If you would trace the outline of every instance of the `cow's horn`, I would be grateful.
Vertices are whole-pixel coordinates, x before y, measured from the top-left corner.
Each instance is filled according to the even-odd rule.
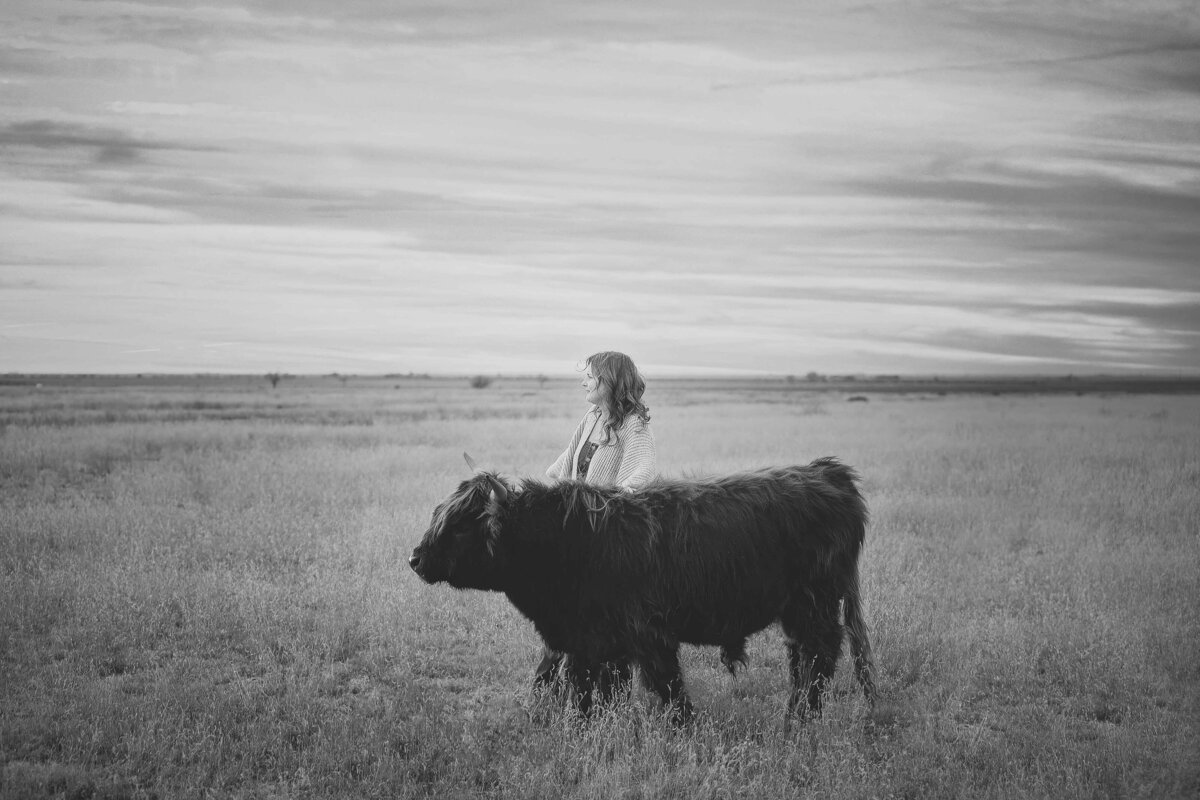
[[[499,503],[503,503],[508,499],[509,490],[507,486],[493,475],[489,473],[484,473],[491,485],[496,498]]]
[[[468,453],[464,452],[463,456],[469,468],[474,472],[478,472],[479,468],[474,460]]]

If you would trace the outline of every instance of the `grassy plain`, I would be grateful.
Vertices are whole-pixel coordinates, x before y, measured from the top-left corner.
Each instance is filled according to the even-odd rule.
[[[837,455],[860,470],[873,515],[862,572],[883,700],[869,713],[843,663],[824,717],[784,735],[785,657],[777,631],[752,638],[749,669],[729,678],[711,649],[684,648],[685,676],[702,719],[690,730],[672,731],[646,696],[584,724],[529,696],[530,676],[539,652],[536,634],[501,596],[424,586],[405,566],[433,508],[465,475],[461,451],[511,476],[538,475],[560,450],[584,406],[574,383],[503,380],[475,390],[465,380],[288,378],[273,389],[262,379],[69,380],[0,387],[0,798],[467,797],[520,798],[725,797],[1198,797],[1200,789],[1200,405],[1195,395],[881,393],[851,404],[838,390],[661,381],[648,394],[664,475],[702,475]]]

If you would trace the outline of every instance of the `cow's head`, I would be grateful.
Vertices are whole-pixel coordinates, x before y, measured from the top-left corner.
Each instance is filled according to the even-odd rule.
[[[512,490],[493,473],[477,472],[475,476],[461,483],[456,491],[434,510],[429,528],[409,559],[410,567],[427,583],[447,582],[456,588],[499,589],[499,569],[495,549],[502,522],[503,510]]]

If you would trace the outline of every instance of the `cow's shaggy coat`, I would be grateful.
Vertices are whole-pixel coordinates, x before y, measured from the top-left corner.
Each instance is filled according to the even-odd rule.
[[[778,620],[787,639],[792,687],[787,710],[790,716],[806,698],[808,707],[819,711],[823,689],[832,676],[842,647],[844,617],[856,674],[869,701],[874,697],[873,664],[859,596],[858,562],[867,516],[854,471],[829,457],[805,466],[772,468],[708,480],[660,480],[632,494],[571,481],[548,485],[528,480],[516,490],[491,473],[477,473],[436,509],[429,528],[409,563],[426,582],[502,592],[531,620],[549,647],[568,654],[565,669],[582,710],[587,711],[598,664],[630,660],[638,664],[645,683],[682,718],[691,714],[678,661],[679,643],[719,646],[728,669],[745,660],[745,638]]]

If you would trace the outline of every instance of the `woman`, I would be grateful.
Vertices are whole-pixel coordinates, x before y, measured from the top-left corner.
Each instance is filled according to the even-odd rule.
[[[645,384],[631,358],[623,353],[607,351],[591,355],[585,362],[586,373],[582,384],[591,407],[577,427],[566,449],[546,472],[548,476],[557,480],[578,479],[590,484],[616,486],[628,492],[640,488],[655,476],[655,445],[649,426],[650,414],[642,400]]]
[[[615,486],[625,491],[634,491],[649,482],[655,475],[655,444],[649,425],[650,415],[647,407],[642,401],[645,385],[632,359],[624,353],[605,351],[590,356],[585,363],[585,376],[582,382],[590,408],[576,429],[566,449],[546,472],[554,480],[577,479],[589,484]],[[630,669],[627,663],[605,664],[596,681],[603,695],[609,695],[629,683]],[[535,674],[535,686],[552,684],[560,670],[563,654],[546,648]]]

